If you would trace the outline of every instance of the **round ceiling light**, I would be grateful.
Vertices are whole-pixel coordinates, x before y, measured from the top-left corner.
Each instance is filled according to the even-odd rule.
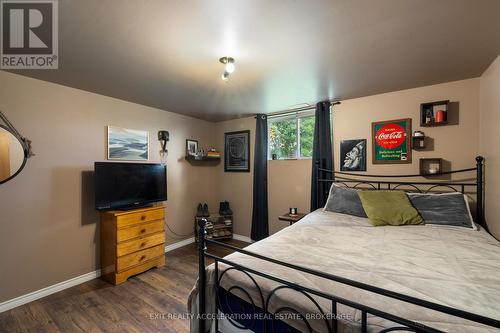
[[[235,63],[234,58],[230,57],[223,57],[219,59],[219,62],[225,65],[224,72],[221,77],[223,79],[221,80],[227,81],[229,77],[229,75],[235,71]]]

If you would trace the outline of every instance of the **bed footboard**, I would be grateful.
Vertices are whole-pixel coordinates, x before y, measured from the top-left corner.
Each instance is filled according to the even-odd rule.
[[[205,238],[205,220],[199,220],[199,241],[198,245],[199,257],[199,298],[198,329],[200,333],[211,331],[219,332],[219,315],[207,314],[206,307],[207,301],[215,303],[215,314],[229,310],[227,306],[221,308],[220,290],[220,282],[226,272],[236,270],[247,276],[252,282],[255,289],[259,295],[263,309],[259,309],[253,301],[242,306],[250,307],[254,314],[259,312],[260,319],[251,318],[241,321],[233,320],[230,315],[225,317],[225,322],[239,329],[246,329],[267,332],[285,332],[314,331],[309,319],[297,309],[290,305],[285,305],[270,312],[269,305],[271,300],[278,290],[289,289],[301,294],[315,305],[321,315],[325,332],[338,332],[338,306],[343,305],[358,310],[361,314],[361,332],[368,332],[368,316],[382,318],[394,324],[377,332],[381,333],[397,331],[424,332],[434,333],[444,331],[355,301],[343,298],[295,283],[284,278],[271,275],[254,268],[244,266],[213,254],[207,250],[207,245],[229,249],[255,258],[319,277],[329,281],[334,281],[346,286],[357,288],[425,309],[430,309],[454,317],[460,318],[494,328],[500,328],[500,321],[483,316],[376,287],[334,275],[285,262],[241,249],[234,246]],[[207,300],[206,258],[214,259],[215,292],[210,294],[213,300]],[[280,285],[265,295],[262,291],[255,277],[272,280]],[[295,329],[282,320],[283,314],[292,315],[294,319],[302,323],[302,329]],[[236,290],[241,294],[247,295],[251,301],[250,293],[241,286],[233,286],[227,290],[223,290],[227,295]],[[317,301],[317,297],[328,301],[331,306],[329,311],[324,311]],[[224,271],[220,271],[220,264],[227,266]]]

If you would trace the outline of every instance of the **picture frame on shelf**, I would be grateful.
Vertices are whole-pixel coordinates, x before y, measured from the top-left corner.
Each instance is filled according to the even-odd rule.
[[[186,156],[193,156],[193,157],[197,156],[198,150],[198,141],[196,140],[190,139],[186,139]]]

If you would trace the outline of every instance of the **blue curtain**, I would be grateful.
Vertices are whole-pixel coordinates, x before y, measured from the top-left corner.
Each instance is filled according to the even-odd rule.
[[[326,169],[333,170],[332,132],[331,132],[330,109],[331,103],[328,101],[317,103],[315,114],[315,125],[313,145],[312,168],[311,193],[311,212],[325,205],[328,195],[329,188],[328,183],[318,183],[317,165],[318,167]]]
[[[263,114],[257,114],[256,119],[255,150],[254,167],[253,201],[251,240],[258,241],[269,236],[268,217],[268,198],[267,175],[268,143],[267,116]]]

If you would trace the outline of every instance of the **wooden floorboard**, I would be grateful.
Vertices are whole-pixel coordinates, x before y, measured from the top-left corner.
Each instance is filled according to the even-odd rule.
[[[167,314],[187,314],[187,298],[198,276],[198,261],[196,245],[192,244],[166,253],[166,266],[159,269],[155,269],[131,278],[125,284],[113,286],[99,279],[87,282],[0,314],[0,332],[17,333],[32,333],[55,332],[65,333],[80,332],[140,333],[155,332],[189,332],[189,321],[185,319],[170,319]],[[233,251],[218,248],[211,252],[223,257]],[[232,240],[229,244],[242,248],[248,244],[243,242]]]

